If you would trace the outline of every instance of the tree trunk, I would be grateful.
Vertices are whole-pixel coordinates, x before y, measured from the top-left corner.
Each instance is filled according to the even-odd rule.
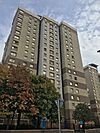
[[[21,116],[21,111],[19,109],[18,114],[17,125],[17,130],[19,128]]]
[[[13,120],[15,115],[15,111],[13,111],[13,115],[11,121],[11,127],[13,124]]]
[[[7,116],[7,121],[6,130],[10,129],[9,128],[9,122],[10,118],[11,117]]]

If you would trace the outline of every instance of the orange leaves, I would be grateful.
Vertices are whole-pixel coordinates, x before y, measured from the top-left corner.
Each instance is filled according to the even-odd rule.
[[[25,67],[20,66],[14,67],[16,66],[10,66],[10,68],[9,69],[7,65],[0,65],[0,89],[1,87],[0,94],[0,108],[1,106],[3,107],[2,110],[5,111],[5,107],[6,105],[6,110],[11,111],[15,111],[13,110],[17,111],[20,110],[22,112],[31,112],[32,114],[33,115],[37,113],[38,112],[34,104],[34,97],[32,93],[31,86],[31,82],[30,75],[29,71],[25,69]]]
[[[37,109],[35,109],[37,108],[33,105],[32,104],[30,110],[33,116],[37,114],[38,112],[39,114],[39,110]]]

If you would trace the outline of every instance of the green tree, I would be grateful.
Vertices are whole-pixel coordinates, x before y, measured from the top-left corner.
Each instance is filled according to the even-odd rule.
[[[53,83],[51,83],[50,79],[46,78],[48,77],[42,76],[32,76],[33,89],[33,93],[35,98],[35,104],[36,106],[39,110],[39,115],[38,113],[39,118],[41,118],[45,117],[50,120],[54,122],[55,121],[57,120],[57,107],[55,103],[55,99],[56,101],[59,97],[59,93],[57,92],[55,87]]]
[[[74,120],[81,121],[83,121],[83,126],[87,120],[88,121],[92,120],[92,114],[91,110],[88,106],[87,104],[83,103],[79,103],[76,107],[74,113],[73,111],[73,116]]]

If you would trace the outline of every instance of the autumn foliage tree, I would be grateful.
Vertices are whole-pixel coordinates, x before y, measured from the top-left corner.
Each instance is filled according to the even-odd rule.
[[[21,115],[21,113],[25,113],[27,112],[32,114],[33,116],[37,114],[35,113],[38,113],[38,109],[35,107],[34,102],[34,97],[32,93],[31,86],[31,82],[30,75],[29,71],[25,69],[26,68],[19,66],[16,67],[12,66],[11,65],[9,69],[7,65],[0,65],[0,111],[3,112],[7,112],[9,114],[13,114],[12,117],[12,121],[15,113],[16,112],[18,113],[17,126],[18,127],[20,123]]]

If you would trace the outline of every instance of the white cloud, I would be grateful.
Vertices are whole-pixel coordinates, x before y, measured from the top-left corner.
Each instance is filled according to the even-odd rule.
[[[99,49],[100,49],[100,8],[100,0],[61,0],[27,0],[17,0],[16,5],[14,0],[10,0],[11,4],[10,2],[8,9],[9,10],[11,5],[12,6],[14,11],[18,5],[37,14],[44,15],[48,16],[58,21],[59,22],[63,20],[65,20],[72,25],[78,29],[80,46],[81,46],[81,50],[83,62],[85,65],[94,61],[96,63],[100,65],[100,61],[98,57],[100,55],[95,52]],[[5,20],[5,26],[4,23],[0,21],[0,30],[2,34],[0,40],[3,40],[1,41],[0,42],[0,48],[1,50],[3,46],[4,48],[4,43],[6,40],[6,38],[8,35],[11,25],[7,23],[11,23],[12,19],[11,15],[10,17],[9,19]],[[4,0],[0,0],[0,3],[4,2],[2,1]],[[4,10],[4,14],[5,12],[7,10]],[[4,8],[6,3],[5,1]],[[15,5],[13,7],[13,4],[15,4]],[[7,14],[7,18],[8,18],[8,14]],[[1,13],[2,11],[2,10],[0,11]],[[10,16],[11,14],[9,12]]]
[[[86,1],[80,0],[81,10],[80,8],[77,10],[75,19],[74,23],[78,29],[79,33],[79,38],[81,49],[82,57],[84,66],[85,64],[86,66],[88,62],[89,63],[93,62],[99,65],[100,67],[100,57],[99,59],[100,55],[96,52],[99,48],[100,50],[100,1],[96,0],[88,0],[86,6],[85,3]]]

